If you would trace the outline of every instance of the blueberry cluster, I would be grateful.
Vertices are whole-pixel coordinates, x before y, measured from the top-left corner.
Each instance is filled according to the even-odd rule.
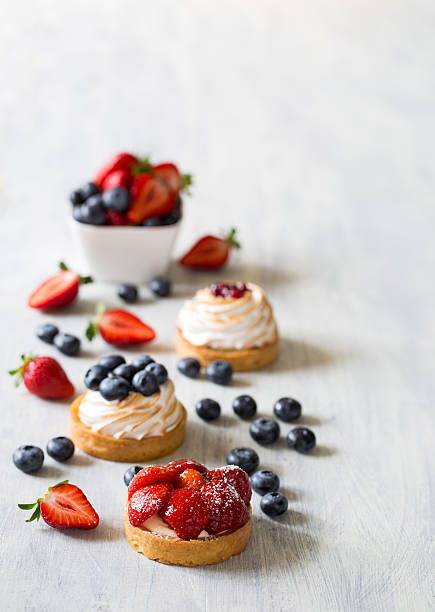
[[[86,387],[91,390],[98,391],[106,401],[119,401],[127,397],[130,392],[134,391],[146,396],[150,396],[157,392],[160,386],[167,381],[168,373],[163,365],[155,362],[148,354],[135,358],[131,363],[127,364],[125,359],[120,355],[109,355],[101,358],[99,362],[88,370],[84,380]]]
[[[15,450],[12,456],[13,462],[17,468],[26,473],[33,473],[41,469],[44,461],[44,453],[42,449],[36,446],[30,445],[22,445]],[[66,461],[73,456],[75,448],[73,443],[69,438],[62,436],[51,438],[47,444],[46,450],[48,455],[57,461],[62,462]]]
[[[81,344],[79,338],[67,333],[60,333],[58,327],[50,323],[46,323],[37,328],[36,334],[39,339],[49,344],[54,344],[59,351],[68,356],[77,356],[79,353]]]
[[[216,384],[224,385],[228,385],[231,381],[233,373],[233,369],[230,363],[222,359],[211,362],[205,369],[205,374],[208,380]],[[200,374],[201,368],[200,362],[195,358],[182,358],[179,362],[177,367],[180,373],[190,378],[196,378]]]
[[[83,186],[73,191],[70,195],[70,200],[73,206],[73,216],[75,220],[81,223],[101,226],[102,225],[127,225],[125,216],[130,204],[130,192],[125,186],[118,186],[101,192],[95,183],[90,182]],[[182,205],[180,197],[173,210],[167,215],[151,217],[145,220],[141,225],[148,226],[153,226],[170,225],[175,223],[180,219],[182,211]]]

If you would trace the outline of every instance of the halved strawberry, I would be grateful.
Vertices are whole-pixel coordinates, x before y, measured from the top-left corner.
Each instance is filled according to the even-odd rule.
[[[154,484],[138,490],[133,494],[129,500],[128,507],[128,514],[130,525],[137,527],[141,525],[149,518],[163,508],[167,500],[172,489],[172,485],[168,484]]]
[[[173,529],[179,538],[186,540],[197,538],[208,522],[210,515],[207,505],[199,492],[190,488],[174,489],[170,494],[165,509],[160,511],[161,516]]]
[[[80,284],[87,284],[94,281],[90,276],[82,277],[77,273],[72,271],[62,262],[59,263],[60,271],[46,280],[32,293],[28,299],[28,305],[33,308],[38,309],[53,309],[65,306],[71,303],[77,297]]]
[[[182,175],[175,164],[168,162],[152,165],[152,173],[167,185],[171,194],[178,196],[179,192],[185,190],[192,185],[192,176],[188,174]]]
[[[122,226],[127,225],[127,221],[126,217],[124,213],[118,212],[112,209],[106,209],[106,217],[109,225],[120,226]]]
[[[35,509],[32,515],[26,522],[37,520],[42,516],[43,520],[52,527],[59,529],[63,529],[76,528],[89,530],[97,527],[99,523],[99,517],[94,509],[82,491],[77,486],[69,484],[67,480],[48,488],[47,492],[43,498],[39,498],[34,504],[18,504],[19,508],[25,510]]]
[[[172,211],[176,202],[176,198],[170,192],[167,186],[164,182],[148,173],[138,175],[134,179],[130,191],[131,202],[127,214],[128,221],[134,224],[139,225],[146,219],[150,217],[164,215]]]
[[[222,267],[227,261],[232,248],[239,249],[240,245],[236,239],[236,230],[234,227],[225,239],[210,235],[205,236],[196,242],[191,248],[178,262],[186,267],[199,268],[216,269]]]
[[[210,512],[210,517],[206,527],[207,531],[212,534],[217,534],[225,531],[239,528],[247,522],[249,518],[249,510],[238,493],[235,488],[221,480],[214,480],[205,485],[201,491],[201,495],[205,500]]]
[[[186,469],[180,474],[178,479],[176,483],[177,488],[189,487],[200,491],[201,489],[206,483],[204,476],[200,474],[197,470],[193,469]]]
[[[107,175],[102,184],[101,188],[103,192],[112,189],[119,187],[123,187],[129,189],[133,179],[130,169],[120,169],[114,171]]]
[[[141,344],[153,340],[156,335],[154,330],[143,322],[137,317],[128,311],[121,309],[105,310],[105,305],[99,302],[96,306],[97,319],[90,322],[86,330],[86,336],[91,342],[99,332],[104,340],[108,343],[120,346],[125,345]]]
[[[128,486],[128,498],[129,500],[136,491],[152,484],[162,483],[171,484],[175,482],[179,475],[174,470],[168,469],[162,466],[153,465],[144,468],[135,475]]]
[[[210,480],[222,480],[226,483],[232,485],[240,495],[246,505],[249,506],[252,494],[251,484],[247,473],[239,467],[234,465],[229,465],[209,471],[207,475]]]
[[[16,384],[17,386],[22,379],[29,392],[42,398],[59,399],[70,397],[75,394],[75,388],[68,378],[62,367],[54,358],[46,356],[41,357],[21,355],[22,364],[19,368],[9,371],[9,374],[17,376]]]
[[[138,163],[138,158],[130,153],[121,153],[116,155],[100,168],[94,178],[94,183],[101,189],[105,180],[112,172],[120,170],[127,170],[131,171],[134,165]]]
[[[179,459],[181,460],[176,460],[169,463],[164,467],[175,471],[179,474],[188,469],[193,469],[203,474],[207,473],[207,468],[201,464],[193,460],[187,459]]]

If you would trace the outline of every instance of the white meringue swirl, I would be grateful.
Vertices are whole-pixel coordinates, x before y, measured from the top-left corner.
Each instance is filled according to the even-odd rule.
[[[98,391],[88,391],[80,404],[78,416],[81,422],[97,433],[119,439],[133,439],[140,440],[151,437],[161,436],[175,429],[183,419],[183,407],[175,395],[173,382],[168,379],[160,388],[158,392],[148,397],[132,391],[123,401],[106,401]]]
[[[277,337],[277,328],[272,309],[262,288],[253,283],[246,283],[248,289],[241,298],[228,299],[224,297],[217,297],[213,295],[209,288],[199,290],[192,299],[185,302],[179,314],[177,321],[177,327],[187,341],[194,345],[223,350],[234,349],[248,349],[261,347],[274,342]]]

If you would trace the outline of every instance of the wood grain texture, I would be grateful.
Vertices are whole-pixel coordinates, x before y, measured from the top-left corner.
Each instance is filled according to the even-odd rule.
[[[157,302],[142,288],[142,302],[131,309],[157,328],[158,338],[151,351],[167,365],[190,417],[184,447],[170,458],[192,456],[212,466],[223,464],[228,449],[250,442],[247,425],[232,415],[231,400],[240,393],[254,394],[261,414],[270,415],[275,398],[291,394],[303,403],[303,422],[315,430],[319,445],[311,456],[300,456],[280,444],[259,450],[262,466],[276,471],[289,498],[289,513],[275,522],[262,515],[255,495],[252,538],[245,553],[218,566],[190,569],[153,564],[131,550],[123,535],[122,510],[126,491],[122,479],[125,468],[78,453],[66,466],[47,458],[43,470],[33,477],[19,473],[11,464],[11,452],[23,442],[44,446],[49,438],[68,432],[68,403],[39,401],[1,376],[1,511],[0,600],[4,611],[58,611],[178,610],[201,611],[426,611],[434,608],[433,544],[434,510],[434,341],[435,337],[434,236],[434,6],[429,0],[410,2],[271,1],[171,2],[78,0],[73,3],[38,0],[0,4],[2,94],[0,98],[1,371],[14,367],[21,352],[29,350],[60,356],[35,338],[34,329],[41,321],[56,321],[64,331],[81,335],[98,297],[112,307],[119,304],[111,285],[84,286],[80,304],[48,317],[25,308],[26,295],[62,258],[73,265],[77,260],[65,220],[67,191],[90,178],[90,172],[112,152],[126,148],[176,160],[197,179],[176,250],[183,252],[198,235],[237,225],[244,248],[225,275],[263,284],[274,307],[282,338],[279,360],[264,371],[238,374],[230,388],[219,388],[203,380],[192,382],[177,375],[173,324],[182,300],[215,277],[172,268],[175,296]],[[101,526],[93,533],[60,533],[41,524],[26,524],[15,504],[33,500],[51,484],[67,478],[82,487],[101,515]],[[106,349],[99,340],[78,359],[59,357],[80,392],[84,370]],[[196,400],[209,396],[221,402],[224,417],[217,424],[201,424],[193,411]]]

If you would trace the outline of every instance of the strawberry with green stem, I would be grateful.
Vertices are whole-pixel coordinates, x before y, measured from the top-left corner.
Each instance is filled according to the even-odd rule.
[[[230,254],[233,249],[240,249],[241,246],[236,237],[237,232],[235,228],[232,228],[226,237],[221,238],[211,235],[207,235],[199,240],[183,255],[179,261],[180,264],[187,267],[205,269],[217,269],[223,266],[228,260]]]
[[[25,522],[32,522],[41,518],[50,526],[54,528],[61,529],[77,528],[88,530],[96,528],[99,523],[99,517],[81,489],[65,480],[49,488],[43,498],[38,498],[36,502],[29,504],[18,504],[18,507],[23,510],[34,510],[30,518]]]
[[[88,340],[92,341],[96,336],[98,332],[107,343],[119,346],[124,345],[131,345],[144,343],[153,340],[156,335],[154,330],[130,312],[122,309],[117,309],[107,310],[104,304],[100,302],[95,306],[96,318],[90,322],[85,333]]]
[[[77,273],[69,269],[64,262],[60,262],[59,267],[60,271],[46,280],[34,290],[28,299],[28,305],[33,308],[38,309],[54,309],[66,306],[74,301],[78,294],[80,285],[85,284],[92,283],[93,279],[89,276],[81,276]]]
[[[19,367],[13,370],[9,371],[10,375],[16,376],[16,386],[18,386],[22,380],[27,389],[33,394],[39,397],[49,399],[61,399],[71,397],[76,392],[72,383],[71,383],[61,365],[54,358],[47,356],[26,356],[21,354],[22,363]]]

